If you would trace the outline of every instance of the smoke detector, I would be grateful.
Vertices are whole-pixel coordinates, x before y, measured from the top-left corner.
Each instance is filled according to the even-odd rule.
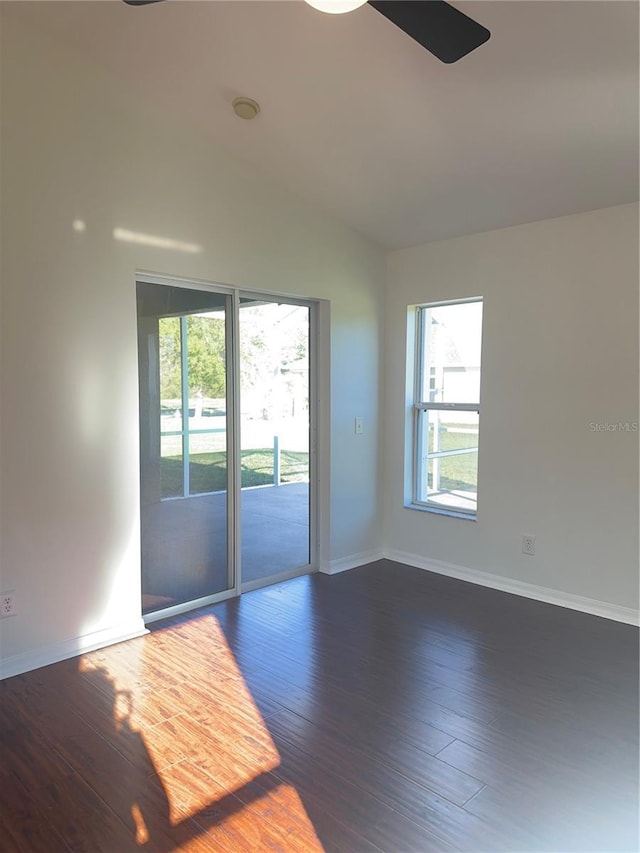
[[[254,119],[260,111],[260,105],[254,100],[248,97],[241,96],[234,98],[232,103],[233,109],[237,116],[243,119],[250,120]]]

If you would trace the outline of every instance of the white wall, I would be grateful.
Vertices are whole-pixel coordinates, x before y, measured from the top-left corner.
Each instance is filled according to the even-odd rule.
[[[396,251],[389,256],[386,312],[386,407],[385,550],[404,555],[420,565],[442,560],[444,569],[470,569],[513,581],[638,610],[638,432],[593,432],[590,423],[638,422],[638,207],[627,205]],[[403,508],[405,329],[408,304],[483,295],[484,310],[479,469],[479,508],[476,523]],[[535,558],[521,554],[521,534],[537,535]]]
[[[37,33],[24,31],[3,3],[2,50],[2,539],[0,589],[16,589],[19,614],[0,623],[0,644],[6,672],[48,660],[79,642],[98,641],[140,628],[139,497],[135,269],[331,300],[331,471],[321,471],[324,484],[331,475],[329,560],[336,561],[380,546],[379,453],[377,423],[379,400],[380,303],[385,273],[383,254],[369,243],[245,167],[206,139],[185,131],[89,63]],[[202,245],[202,253],[190,254],[116,242],[111,235],[115,226]],[[353,436],[353,417],[365,418],[365,435]],[[87,222],[83,234],[71,229],[76,218]]]

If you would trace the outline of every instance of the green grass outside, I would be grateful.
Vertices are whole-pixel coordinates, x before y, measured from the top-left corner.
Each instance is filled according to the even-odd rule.
[[[225,490],[227,486],[226,453],[221,451],[190,455],[190,489],[192,495]],[[440,491],[477,491],[477,452],[440,459]],[[273,484],[273,449],[266,448],[246,450],[241,453],[241,484],[243,488],[247,487]],[[181,455],[161,458],[161,489],[163,498],[181,496],[183,492],[183,472]],[[309,481],[308,453],[282,450],[281,455],[281,483]],[[475,439],[473,435],[442,431],[440,437],[440,450],[468,447]],[[432,479],[429,473],[428,484],[431,489]]]
[[[478,454],[478,452],[440,458],[440,491],[477,491],[477,466]],[[468,447],[477,445],[477,436],[466,433],[461,433],[442,431],[440,435],[440,444],[439,449],[443,451]],[[432,489],[432,476],[428,474],[428,487]]]
[[[190,455],[190,494],[199,494],[227,490],[226,452],[213,452]],[[241,452],[241,488],[273,484],[273,449],[250,449]],[[181,456],[161,457],[161,493],[163,498],[183,496],[183,465]],[[308,453],[282,450],[281,454],[280,469],[280,483],[304,482],[309,480],[309,464]]]

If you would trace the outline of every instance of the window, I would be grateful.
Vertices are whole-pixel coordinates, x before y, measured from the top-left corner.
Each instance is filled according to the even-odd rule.
[[[475,518],[477,510],[477,495],[482,319],[482,299],[477,298],[456,302],[415,306],[409,316],[415,320],[413,339],[414,360],[412,420],[412,485],[411,506]]]

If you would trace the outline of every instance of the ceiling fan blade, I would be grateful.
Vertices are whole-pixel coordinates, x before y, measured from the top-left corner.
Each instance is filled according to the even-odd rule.
[[[443,0],[368,0],[369,4],[443,62],[448,64],[455,62],[488,40],[490,36],[490,31]]]
[[[162,2],[162,0],[124,0],[122,1],[128,5],[135,6],[140,6],[147,5],[159,2]]]

